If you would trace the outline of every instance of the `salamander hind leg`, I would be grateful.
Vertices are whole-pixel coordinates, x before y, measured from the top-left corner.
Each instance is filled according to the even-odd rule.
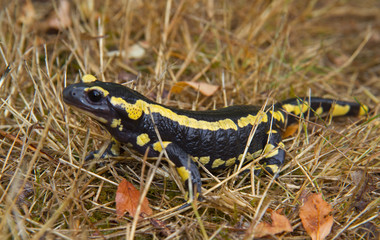
[[[116,139],[112,138],[111,142],[107,147],[103,154],[100,157],[99,152],[99,150],[96,150],[91,152],[86,156],[85,161],[87,161],[95,159],[106,159],[104,158],[119,156],[120,154],[120,141],[119,143]]]
[[[259,175],[262,170],[263,166],[267,172],[272,175],[277,175],[281,167],[284,163],[285,159],[285,154],[284,145],[281,140],[281,134],[278,132],[274,130],[270,131],[272,132],[268,132],[268,140],[264,148],[262,154],[266,156],[265,157],[264,159],[260,161],[261,166],[257,166],[255,169],[255,175]]]

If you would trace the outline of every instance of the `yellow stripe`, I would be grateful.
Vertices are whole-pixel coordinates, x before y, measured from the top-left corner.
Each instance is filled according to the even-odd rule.
[[[179,124],[190,128],[206,130],[215,131],[222,129],[226,130],[229,129],[237,130],[236,124],[230,119],[225,119],[217,121],[212,122],[210,121],[198,120],[184,115],[180,115],[176,113],[171,110],[160,105],[154,104],[149,104],[141,100],[139,100],[135,103],[142,102],[140,103],[143,107],[144,114],[149,114],[149,108],[152,113],[159,113],[160,115],[178,123]]]
[[[249,115],[245,117],[241,117],[238,121],[238,125],[241,129],[242,128],[249,125],[257,125],[263,122],[265,122],[264,123],[268,121],[268,117],[267,114],[261,111],[260,111],[256,114],[258,115],[253,115],[249,114]]]
[[[136,120],[142,116],[142,113],[148,114],[150,113],[159,113],[160,115],[178,123],[180,125],[196,129],[208,130],[213,131],[217,131],[221,129],[225,130],[230,129],[237,130],[237,125],[230,119],[225,119],[211,122],[211,121],[198,120],[184,115],[180,115],[167,108],[157,104],[150,104],[142,100],[137,100],[135,104],[128,103],[122,98],[111,97],[111,104],[116,105],[122,108],[127,112],[130,119]],[[241,127],[243,127],[254,122],[250,118],[251,122],[246,122],[238,125]],[[267,121],[266,114],[262,113],[264,119]],[[256,116],[249,115],[254,120]]]
[[[249,114],[248,116],[240,118],[238,121],[238,127],[231,119],[226,118],[218,121],[209,121],[199,120],[183,115],[178,114],[167,108],[163,106],[156,104],[150,104],[142,100],[137,100],[135,104],[128,103],[122,98],[111,97],[111,104],[119,106],[127,112],[130,119],[136,120],[142,116],[142,113],[148,114],[150,113],[159,113],[160,115],[178,123],[180,125],[191,128],[198,129],[214,131],[231,129],[236,130],[240,127],[242,128],[249,125],[259,124],[261,122],[268,122],[268,117],[265,113],[260,111],[257,115],[253,115]],[[284,118],[283,116],[279,116],[280,120]],[[258,120],[262,120],[259,123]]]

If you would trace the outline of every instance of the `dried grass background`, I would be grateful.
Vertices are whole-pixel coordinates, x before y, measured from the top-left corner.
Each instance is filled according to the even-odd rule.
[[[283,212],[291,221],[294,231],[276,236],[281,239],[306,239],[307,235],[300,222],[298,211],[303,196],[309,192],[320,192],[333,207],[334,225],[328,239],[374,239],[379,237],[380,173],[380,134],[378,117],[380,89],[380,2],[376,0],[315,0],[311,1],[259,0],[252,1],[182,0],[153,1],[137,0],[109,1],[77,0],[69,1],[69,11],[61,13],[59,1],[18,1],[2,1],[0,13],[0,169],[0,239],[86,239],[90,238],[183,239],[242,239],[249,224],[269,218],[265,210],[284,208]],[[331,123],[328,119],[315,123],[304,123],[296,135],[285,140],[287,151],[286,163],[277,179],[265,176],[261,178],[237,177],[232,169],[214,177],[209,174],[203,174],[206,202],[197,204],[198,211],[191,208],[181,212],[174,209],[183,202],[179,179],[164,160],[160,165],[147,196],[155,213],[154,217],[164,222],[171,232],[169,237],[146,221],[139,222],[135,230],[130,217],[116,220],[114,197],[118,182],[123,176],[139,188],[148,176],[141,177],[142,155],[128,151],[121,157],[96,163],[85,163],[82,158],[90,151],[104,146],[111,137],[92,120],[66,107],[62,101],[61,95],[63,87],[78,81],[82,73],[92,73],[102,80],[129,84],[145,95],[162,103],[186,109],[204,110],[239,104],[251,104],[260,105],[296,96],[319,96],[365,103],[373,109],[369,117],[340,119]],[[202,96],[192,89],[186,89],[180,94],[168,95],[170,88],[176,81],[202,81],[221,86],[220,90],[210,98]],[[52,30],[46,20],[54,13],[64,25]],[[144,52],[142,56],[132,57],[136,47]],[[150,169],[156,161],[149,159],[146,168]],[[5,70],[10,65],[10,74]]]

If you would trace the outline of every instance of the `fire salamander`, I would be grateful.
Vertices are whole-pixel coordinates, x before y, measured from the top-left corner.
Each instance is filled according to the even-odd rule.
[[[203,164],[208,170],[225,169],[242,161],[249,162],[262,154],[263,158],[255,171],[257,175],[262,167],[271,174],[276,174],[284,163],[285,152],[281,134],[287,126],[297,123],[300,117],[319,116],[324,113],[329,113],[333,116],[356,116],[368,114],[369,107],[356,103],[312,97],[303,99],[296,98],[277,103],[264,109],[253,106],[232,106],[217,110],[201,111],[192,111],[179,109],[162,105],[150,100],[132,89],[115,83],[97,81],[93,75],[86,75],[82,78],[83,82],[71,85],[63,90],[63,100],[68,104],[82,111],[99,122],[109,131],[114,138],[101,158],[118,155],[120,143],[127,143],[132,144],[134,149],[143,154],[149,148],[148,156],[157,157],[164,148],[168,157],[174,163],[179,174],[182,179],[190,189],[191,196],[198,196],[201,192],[201,178],[197,163]],[[245,159],[242,159],[251,132],[254,133],[246,154]],[[93,151],[86,159],[92,159],[97,156],[97,151]],[[155,125],[162,140],[160,142],[155,129]]]

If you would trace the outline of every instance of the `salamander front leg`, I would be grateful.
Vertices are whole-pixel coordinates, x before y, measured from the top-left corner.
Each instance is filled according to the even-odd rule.
[[[189,194],[188,201],[190,202],[197,198],[201,201],[201,179],[199,171],[197,166],[195,162],[191,160],[188,154],[181,148],[177,145],[171,142],[164,142],[164,145],[169,158],[175,165],[178,173],[183,181],[187,190]],[[160,152],[162,149],[159,142],[158,142],[153,145],[154,150]]]
[[[91,152],[86,156],[85,160],[87,161],[92,160],[97,158],[99,159],[103,159],[105,158],[119,156],[120,154],[120,144],[116,139],[112,138],[111,142],[108,146],[104,152],[100,157],[99,154],[99,150],[96,150]]]

